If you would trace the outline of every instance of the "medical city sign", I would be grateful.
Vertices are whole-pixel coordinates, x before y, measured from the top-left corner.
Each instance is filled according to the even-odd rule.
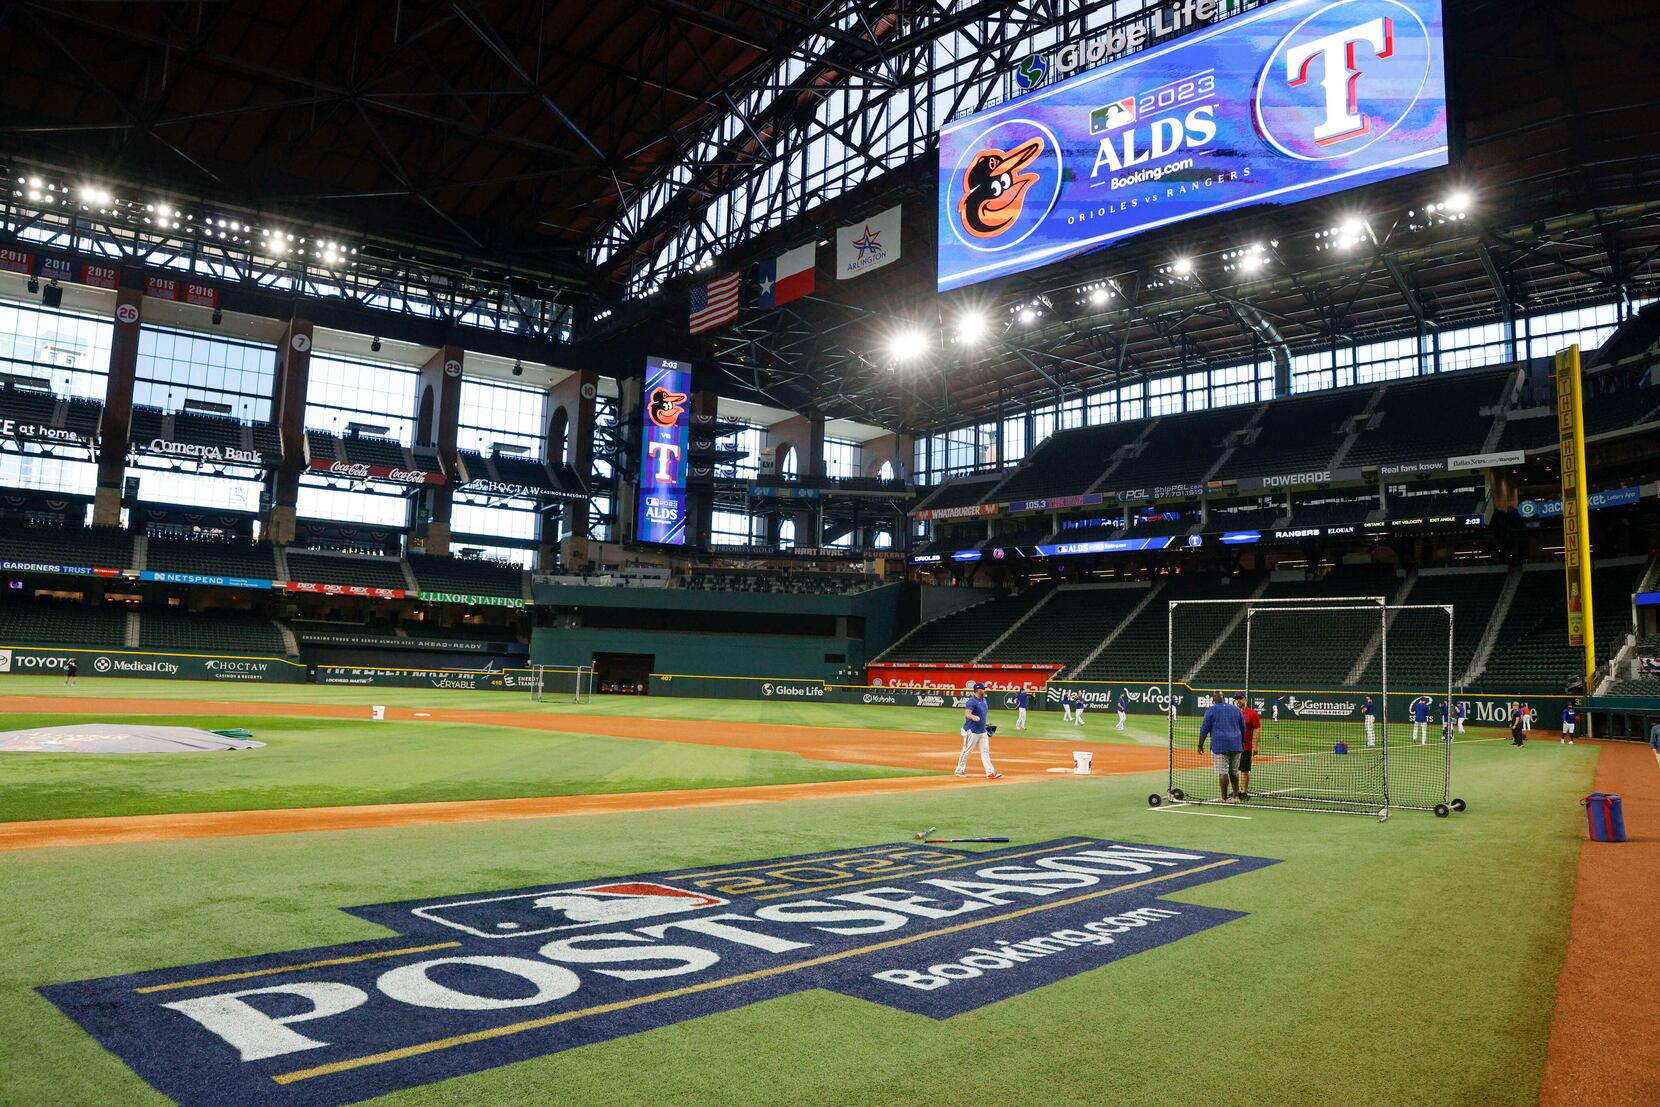
[[[949,124],[940,132],[938,288],[945,291],[1099,249],[1157,227],[1244,206],[1290,203],[1447,164],[1448,134],[1440,0],[1281,0]]]

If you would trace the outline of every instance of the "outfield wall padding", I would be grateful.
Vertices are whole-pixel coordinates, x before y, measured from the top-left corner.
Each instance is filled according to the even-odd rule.
[[[306,667],[299,662],[282,657],[251,655],[222,655],[119,649],[8,646],[0,647],[0,674],[62,675],[70,656],[79,661],[79,675],[136,678],[201,680],[221,682],[298,683],[306,680]]]

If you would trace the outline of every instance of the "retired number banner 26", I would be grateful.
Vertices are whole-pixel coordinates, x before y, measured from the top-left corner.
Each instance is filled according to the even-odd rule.
[[[1147,230],[1218,211],[1307,199],[1448,163],[1448,133],[1441,0],[1282,0],[952,123],[940,131],[938,285],[942,291],[1025,270],[1108,245]]]
[[[691,376],[684,363],[648,357],[644,381],[642,455],[636,534],[637,541],[683,546],[687,528],[686,465],[689,420],[688,404]]]

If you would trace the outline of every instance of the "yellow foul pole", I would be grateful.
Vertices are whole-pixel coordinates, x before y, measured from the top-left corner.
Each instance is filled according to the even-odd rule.
[[[1577,344],[1555,355],[1556,394],[1562,492],[1562,518],[1567,595],[1569,645],[1583,648],[1585,689],[1589,695],[1596,663],[1593,610],[1592,555],[1589,532],[1580,353]]]

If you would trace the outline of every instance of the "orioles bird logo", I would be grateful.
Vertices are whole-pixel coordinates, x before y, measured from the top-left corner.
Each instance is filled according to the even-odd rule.
[[[1020,217],[1026,192],[1038,179],[1037,173],[1021,172],[1043,153],[1045,143],[1041,137],[1034,137],[1011,150],[983,149],[975,155],[964,177],[965,192],[958,205],[961,224],[968,232],[978,238],[993,238],[1003,233]]]
[[[685,394],[676,394],[659,387],[653,390],[648,407],[649,418],[655,425],[666,428],[675,426],[687,398]]]

